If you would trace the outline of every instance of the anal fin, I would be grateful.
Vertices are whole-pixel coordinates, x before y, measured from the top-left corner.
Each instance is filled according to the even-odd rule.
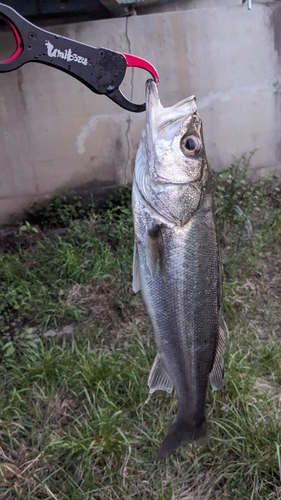
[[[164,390],[171,394],[173,387],[173,383],[167,372],[159,355],[157,354],[153,363],[148,380],[148,384],[151,394],[157,390]]]
[[[219,328],[216,351],[212,369],[209,375],[210,383],[213,390],[219,390],[225,385],[224,378],[224,365],[225,343],[225,339],[223,329]]]

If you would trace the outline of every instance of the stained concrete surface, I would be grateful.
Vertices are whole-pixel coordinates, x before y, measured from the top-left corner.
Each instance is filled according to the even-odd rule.
[[[159,93],[164,106],[172,105],[191,94],[196,94],[199,111],[203,119],[206,148],[211,166],[218,169],[226,168],[244,153],[256,150],[251,163],[252,171],[258,174],[281,173],[281,2],[254,3],[251,12],[237,0],[220,1],[190,0],[187,9],[137,16],[56,26],[52,31],[91,45],[108,47],[121,52],[130,52],[145,58],[157,67],[161,78]],[[121,109],[106,97],[96,95],[73,78],[53,68],[32,63],[10,73],[0,73],[0,220],[5,221],[10,213],[19,212],[35,201],[44,201],[57,192],[78,187],[90,191],[95,198],[100,191],[131,181],[136,151],[146,114],[134,114]],[[144,85],[148,74],[138,69],[130,69],[122,87],[125,94],[137,102],[144,101]],[[12,52],[12,38],[6,33],[0,33],[0,58]],[[183,8],[182,2],[177,2],[177,8]]]

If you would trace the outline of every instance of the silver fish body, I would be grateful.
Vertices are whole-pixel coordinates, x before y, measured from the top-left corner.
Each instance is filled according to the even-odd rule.
[[[150,392],[161,389],[171,392],[174,386],[178,400],[177,414],[158,452],[158,458],[169,456],[179,445],[207,438],[207,424],[205,416],[206,395],[209,377],[214,390],[220,389],[223,385],[223,369],[224,339],[219,327],[219,312],[221,300],[221,280],[219,250],[214,217],[213,202],[214,185],[207,162],[202,133],[202,125],[193,96],[170,108],[163,108],[159,99],[156,85],[150,79],[146,85],[147,123],[137,153],[133,184],[133,206],[135,237],[133,276],[133,290],[141,291],[152,322],[158,351],[148,381]]]

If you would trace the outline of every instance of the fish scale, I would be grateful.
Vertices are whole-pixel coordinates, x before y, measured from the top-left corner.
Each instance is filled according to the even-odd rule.
[[[151,392],[160,389],[170,392],[174,386],[178,401],[177,414],[158,452],[158,458],[165,458],[181,444],[205,439],[207,435],[207,425],[205,415],[206,395],[209,377],[214,390],[223,387],[223,368],[224,340],[219,327],[220,261],[213,206],[213,182],[206,158],[203,140],[201,121],[197,111],[194,98],[189,98],[170,108],[162,108],[156,86],[152,81],[147,81],[147,125],[142,137],[137,156],[133,184],[133,205],[135,240],[133,272],[133,287],[135,291],[140,289],[153,325],[157,354],[148,381]],[[197,144],[201,147],[197,153],[185,151],[185,144]]]

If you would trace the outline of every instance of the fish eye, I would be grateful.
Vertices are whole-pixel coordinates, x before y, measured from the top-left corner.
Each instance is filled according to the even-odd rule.
[[[191,136],[184,137],[181,142],[181,148],[184,154],[193,156],[199,153],[201,149],[201,142],[199,138],[193,135],[189,135]]]

